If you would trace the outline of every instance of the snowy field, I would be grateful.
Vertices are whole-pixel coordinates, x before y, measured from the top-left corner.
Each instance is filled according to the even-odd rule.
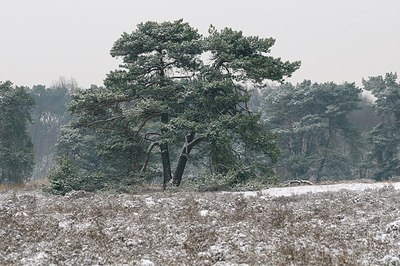
[[[82,192],[73,192],[64,197],[47,195],[38,191],[10,191],[0,193],[0,265],[400,265],[400,183],[354,184],[273,188],[257,192],[235,193],[157,193],[141,195],[128,195],[94,194]]]

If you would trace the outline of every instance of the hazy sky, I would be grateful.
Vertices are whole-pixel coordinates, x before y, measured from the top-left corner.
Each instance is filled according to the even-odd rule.
[[[107,72],[118,67],[119,61],[110,56],[109,52],[113,44],[123,32],[132,32],[138,23],[150,20],[162,22],[176,20],[182,18],[205,35],[210,24],[218,28],[229,27],[242,31],[247,35],[257,35],[261,37],[275,37],[276,43],[272,50],[272,55],[287,60],[302,60],[302,67],[287,81],[298,82],[307,79],[317,82],[333,81],[340,83],[344,81],[355,82],[360,85],[363,77],[383,75],[387,72],[400,72],[400,0],[394,0],[207,0],[141,0],[0,0],[0,80],[10,80],[16,84],[30,86],[37,84],[49,85],[61,76],[75,78],[81,87],[87,87],[91,84],[101,85]]]

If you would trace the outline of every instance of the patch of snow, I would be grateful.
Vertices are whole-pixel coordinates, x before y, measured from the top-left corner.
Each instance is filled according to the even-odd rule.
[[[65,220],[64,221],[60,221],[58,225],[59,228],[62,229],[66,229],[71,227],[71,221]]]
[[[21,261],[22,264],[25,265],[44,265],[46,260],[48,257],[48,255],[44,252],[40,252],[30,258],[23,258]]]
[[[389,234],[378,234],[380,235],[376,235],[373,239],[378,242],[385,243],[387,241],[388,241],[389,236],[387,235]]]
[[[247,198],[250,197],[254,197],[259,195],[259,192],[257,191],[244,191],[246,192],[242,192],[243,196]]]
[[[90,193],[87,192],[83,190],[78,190],[76,191],[74,190],[65,194],[65,197],[71,199],[76,199],[84,197],[87,197]]]
[[[20,211],[16,213],[15,216],[18,217],[22,217],[20,216],[26,217],[29,215],[27,213],[23,211]]]
[[[155,265],[151,260],[147,259],[141,259],[140,262],[140,264],[138,265],[143,266],[153,266]]]
[[[386,265],[400,265],[400,258],[396,256],[386,255],[381,261]]]
[[[386,226],[386,233],[390,233],[396,231],[396,232],[400,232],[400,220],[397,220],[391,223]]]
[[[209,211],[207,210],[201,210],[200,212],[199,210],[199,215],[204,217],[208,215],[209,213]]]
[[[86,221],[84,222],[75,224],[74,228],[78,231],[85,231],[89,228],[93,226],[93,223],[90,221]]]
[[[329,192],[333,192],[343,190],[358,191],[362,191],[370,189],[381,189],[387,187],[392,187],[397,190],[400,190],[400,182],[391,183],[389,182],[384,182],[382,183],[349,183],[329,185],[323,185],[301,186],[293,187],[275,188],[271,188],[261,191],[263,195],[274,196],[274,197],[285,196],[297,195],[311,193]],[[257,192],[245,192],[249,195],[257,195]]]
[[[145,199],[145,204],[149,207],[151,207],[155,205],[156,204],[153,198],[151,197],[149,197]]]

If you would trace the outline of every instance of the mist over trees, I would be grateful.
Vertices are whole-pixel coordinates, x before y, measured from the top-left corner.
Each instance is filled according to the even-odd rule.
[[[277,165],[282,175],[295,179],[307,179],[313,176],[318,183],[323,177],[341,179],[352,176],[352,170],[356,168],[359,158],[357,150],[360,146],[360,134],[349,122],[348,115],[357,108],[360,101],[359,95],[360,91],[355,85],[346,83],[339,85],[332,83],[319,84],[308,81],[295,85],[285,84],[277,88],[266,91],[263,111],[265,115],[264,123],[268,129],[279,135],[282,158]]]
[[[55,152],[55,144],[60,136],[61,128],[69,123],[71,116],[68,109],[71,99],[71,93],[78,89],[76,81],[72,79],[69,80],[65,78],[61,77],[49,87],[42,85],[34,85],[29,91],[35,103],[35,105],[32,111],[32,121],[28,128],[28,132],[32,138],[34,148],[35,168],[34,166],[33,178],[39,178],[47,175],[49,171],[55,164],[54,160]]]
[[[245,36],[242,32],[227,28],[220,30],[210,26],[208,36],[202,36],[187,23],[179,20],[172,22],[147,22],[139,24],[133,32],[122,34],[112,47],[111,55],[124,61],[120,67],[107,75],[103,87],[79,88],[74,80],[60,79],[51,86],[35,85],[31,89],[15,86],[10,82],[0,82],[0,158],[1,182],[23,182],[30,178],[49,177],[52,191],[61,195],[72,190],[112,190],[127,191],[148,182],[162,185],[164,189],[169,185],[179,186],[182,182],[193,183],[198,189],[207,190],[228,189],[248,183],[269,184],[294,179],[302,179],[314,181],[372,178],[378,180],[387,180],[399,176],[400,164],[398,151],[400,110],[399,105],[400,86],[395,73],[365,79],[361,88],[352,83],[337,84],[332,82],[317,83],[307,80],[297,84],[288,83],[284,80],[300,67],[300,62],[285,62],[269,55],[275,39],[255,36]],[[368,91],[372,96],[367,97],[363,92]]]

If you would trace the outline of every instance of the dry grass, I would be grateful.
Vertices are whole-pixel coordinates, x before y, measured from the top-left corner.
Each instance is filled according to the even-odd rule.
[[[44,186],[48,186],[50,183],[48,179],[46,178],[42,178],[44,179],[37,179],[29,181],[29,182],[17,184],[0,184],[0,192],[13,191],[25,190],[30,191],[39,189],[43,187]]]
[[[121,194],[117,195],[74,192],[64,197],[47,195],[37,191],[10,191],[0,193],[0,265],[142,265],[151,265],[150,261],[157,265],[233,265],[237,264],[258,265],[400,265],[400,192],[390,188],[375,191],[322,193],[284,197],[271,197],[259,195],[252,197],[245,197],[240,194],[226,193],[162,193],[133,195]]]

